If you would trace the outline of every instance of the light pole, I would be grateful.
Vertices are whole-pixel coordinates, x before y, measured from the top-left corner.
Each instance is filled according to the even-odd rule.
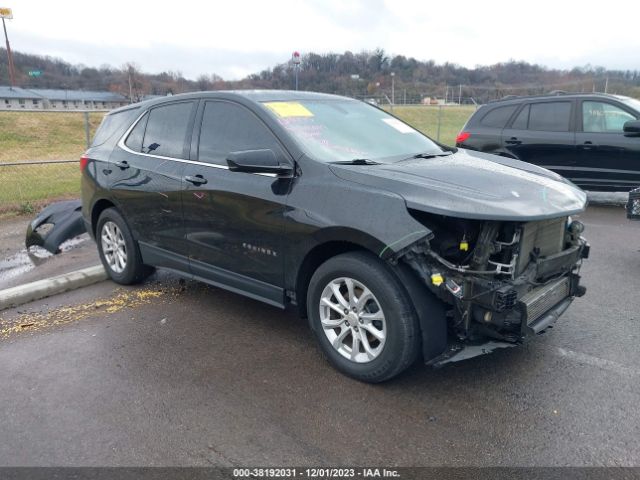
[[[391,72],[392,86],[392,105],[395,105],[395,72]]]
[[[11,86],[15,88],[15,74],[13,60],[8,37],[6,26],[5,19],[12,19],[13,17],[11,9],[7,8],[0,8],[0,18],[2,18],[3,29],[5,37],[9,71]]]

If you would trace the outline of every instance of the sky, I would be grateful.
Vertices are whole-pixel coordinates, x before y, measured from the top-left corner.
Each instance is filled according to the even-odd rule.
[[[0,0],[0,6],[13,8],[14,19],[6,21],[12,48],[17,51],[57,57],[72,63],[98,67],[105,64],[117,67],[133,61],[145,72],[178,71],[192,80],[201,74],[217,74],[228,80],[238,79],[288,60],[293,51],[321,53],[383,49],[390,55],[399,54],[442,63],[447,61],[469,67],[507,61],[511,59],[538,63],[558,69],[589,64],[614,69],[640,69],[640,3],[633,0],[586,1],[538,0],[531,2],[479,0],[472,1],[438,2],[403,0],[275,0],[263,1],[233,0],[129,1]]]

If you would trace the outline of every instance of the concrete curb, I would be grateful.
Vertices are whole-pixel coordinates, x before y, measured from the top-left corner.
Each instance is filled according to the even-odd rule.
[[[629,196],[628,192],[606,192],[588,191],[587,194],[589,201],[589,205],[600,205],[623,206],[627,204]]]
[[[33,301],[93,284],[105,280],[107,275],[102,265],[97,265],[69,273],[2,290],[0,290],[0,310],[18,306]]]

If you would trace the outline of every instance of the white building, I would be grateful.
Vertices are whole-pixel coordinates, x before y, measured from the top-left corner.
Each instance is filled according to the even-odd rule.
[[[110,92],[53,89],[24,89],[17,87],[0,86],[0,110],[35,109],[58,110],[107,110],[126,105],[130,102],[122,95]]]
[[[43,98],[40,96],[28,90],[15,87],[11,88],[11,87],[0,86],[0,110],[38,109],[43,109]]]

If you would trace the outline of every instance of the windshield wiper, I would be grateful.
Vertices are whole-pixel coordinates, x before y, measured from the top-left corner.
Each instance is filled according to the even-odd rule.
[[[334,164],[349,165],[379,165],[380,163],[374,161],[369,159],[363,158],[357,158],[355,159],[348,160],[342,161],[340,161],[330,162]]]
[[[443,157],[447,156],[452,155],[453,152],[444,152],[442,153],[419,153],[407,158],[403,160],[418,159],[426,159],[439,157]]]

